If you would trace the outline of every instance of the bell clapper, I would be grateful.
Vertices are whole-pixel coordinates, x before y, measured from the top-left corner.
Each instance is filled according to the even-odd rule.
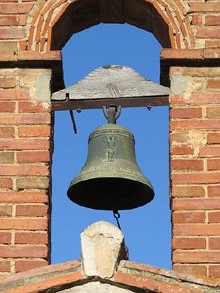
[[[119,229],[121,230],[121,227],[119,221],[120,215],[118,211],[117,210],[113,210],[113,215],[116,220],[117,224]]]
[[[77,135],[77,128],[74,116],[73,111],[74,110],[71,110],[69,111],[72,123],[75,135],[76,133]]]

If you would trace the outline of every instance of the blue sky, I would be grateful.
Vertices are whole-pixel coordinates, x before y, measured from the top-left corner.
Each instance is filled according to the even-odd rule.
[[[143,207],[126,211],[121,211],[120,223],[129,252],[130,260],[166,268],[171,268],[171,235],[169,201],[169,197],[168,116],[168,107],[153,107],[150,112],[145,108],[135,108],[123,109],[117,123],[122,125],[129,129],[135,137],[137,162],[145,176],[150,180],[154,188],[155,194],[154,200]],[[97,221],[107,221],[116,225],[112,212],[92,210],[76,205],[67,198],[66,192],[70,182],[80,170],[86,161],[89,134],[98,126],[107,123],[101,110],[85,110],[80,113],[74,113],[78,131],[77,136],[73,132],[69,111],[55,112],[55,145],[53,157],[52,180],[52,264],[80,258],[80,233],[89,225]],[[73,36],[63,49],[63,57],[65,84],[66,87],[75,83],[90,73],[94,69],[107,64],[119,64],[131,67],[150,80],[159,83],[159,59],[160,45],[152,34],[129,25],[103,24],[91,28]]]

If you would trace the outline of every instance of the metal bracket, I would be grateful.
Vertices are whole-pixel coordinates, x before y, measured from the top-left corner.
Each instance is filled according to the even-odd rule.
[[[116,120],[117,120],[121,113],[121,106],[108,106],[110,107],[103,106],[103,112],[105,116],[108,121],[109,124],[116,124]]]

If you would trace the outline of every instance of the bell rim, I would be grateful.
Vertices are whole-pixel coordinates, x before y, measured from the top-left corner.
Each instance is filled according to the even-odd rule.
[[[115,172],[112,172],[108,170],[108,173],[104,173],[103,171],[97,171],[94,176],[94,172],[88,172],[85,174],[79,173],[70,183],[69,188],[73,185],[83,181],[86,181],[94,179],[107,178],[112,178],[112,179],[116,178],[120,178],[134,181],[138,181],[138,182],[149,186],[153,191],[153,187],[150,181],[145,177],[140,175],[134,174],[124,171],[120,173],[120,172],[117,173],[118,177],[115,176]]]
[[[143,182],[135,181],[139,184],[144,188],[145,192],[140,194],[138,193],[134,198],[133,194],[131,197],[127,196],[128,201],[126,201],[126,204],[117,203],[112,205],[105,204],[105,201],[100,202],[99,201],[97,205],[96,197],[96,193],[88,195],[80,192],[79,192],[81,184],[85,184],[89,185],[91,183],[88,181],[92,181],[101,178],[92,178],[90,179],[84,180],[78,182],[73,185],[70,185],[68,189],[67,194],[70,200],[79,205],[88,208],[99,210],[128,210],[136,208],[143,206],[147,204],[153,200],[155,195],[154,191],[151,185],[144,184]],[[124,179],[127,181],[134,181],[127,178],[116,178],[119,180]],[[94,201],[90,202],[88,202],[88,197],[92,197]],[[109,179],[116,179],[111,177],[110,177]],[[134,199],[138,198],[138,200],[133,201],[135,200]],[[128,199],[132,199],[131,201]],[[105,194],[105,192],[102,193]],[[102,178],[105,179],[107,178]]]

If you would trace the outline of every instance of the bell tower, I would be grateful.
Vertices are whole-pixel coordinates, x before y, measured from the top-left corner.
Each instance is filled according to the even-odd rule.
[[[220,157],[219,149],[220,139],[220,19],[220,3],[215,1],[171,0],[147,1],[98,1],[37,0],[18,2],[5,1],[0,3],[0,170],[0,272],[3,277],[10,274],[42,266],[50,263],[50,221],[51,199],[51,159],[53,148],[53,111],[52,94],[64,88],[61,56],[60,51],[68,39],[75,33],[100,23],[128,23],[153,33],[163,47],[161,51],[161,84],[170,87],[171,91],[169,96],[170,116],[170,189],[172,221],[172,253],[173,269],[179,272],[215,277],[220,277]]]

